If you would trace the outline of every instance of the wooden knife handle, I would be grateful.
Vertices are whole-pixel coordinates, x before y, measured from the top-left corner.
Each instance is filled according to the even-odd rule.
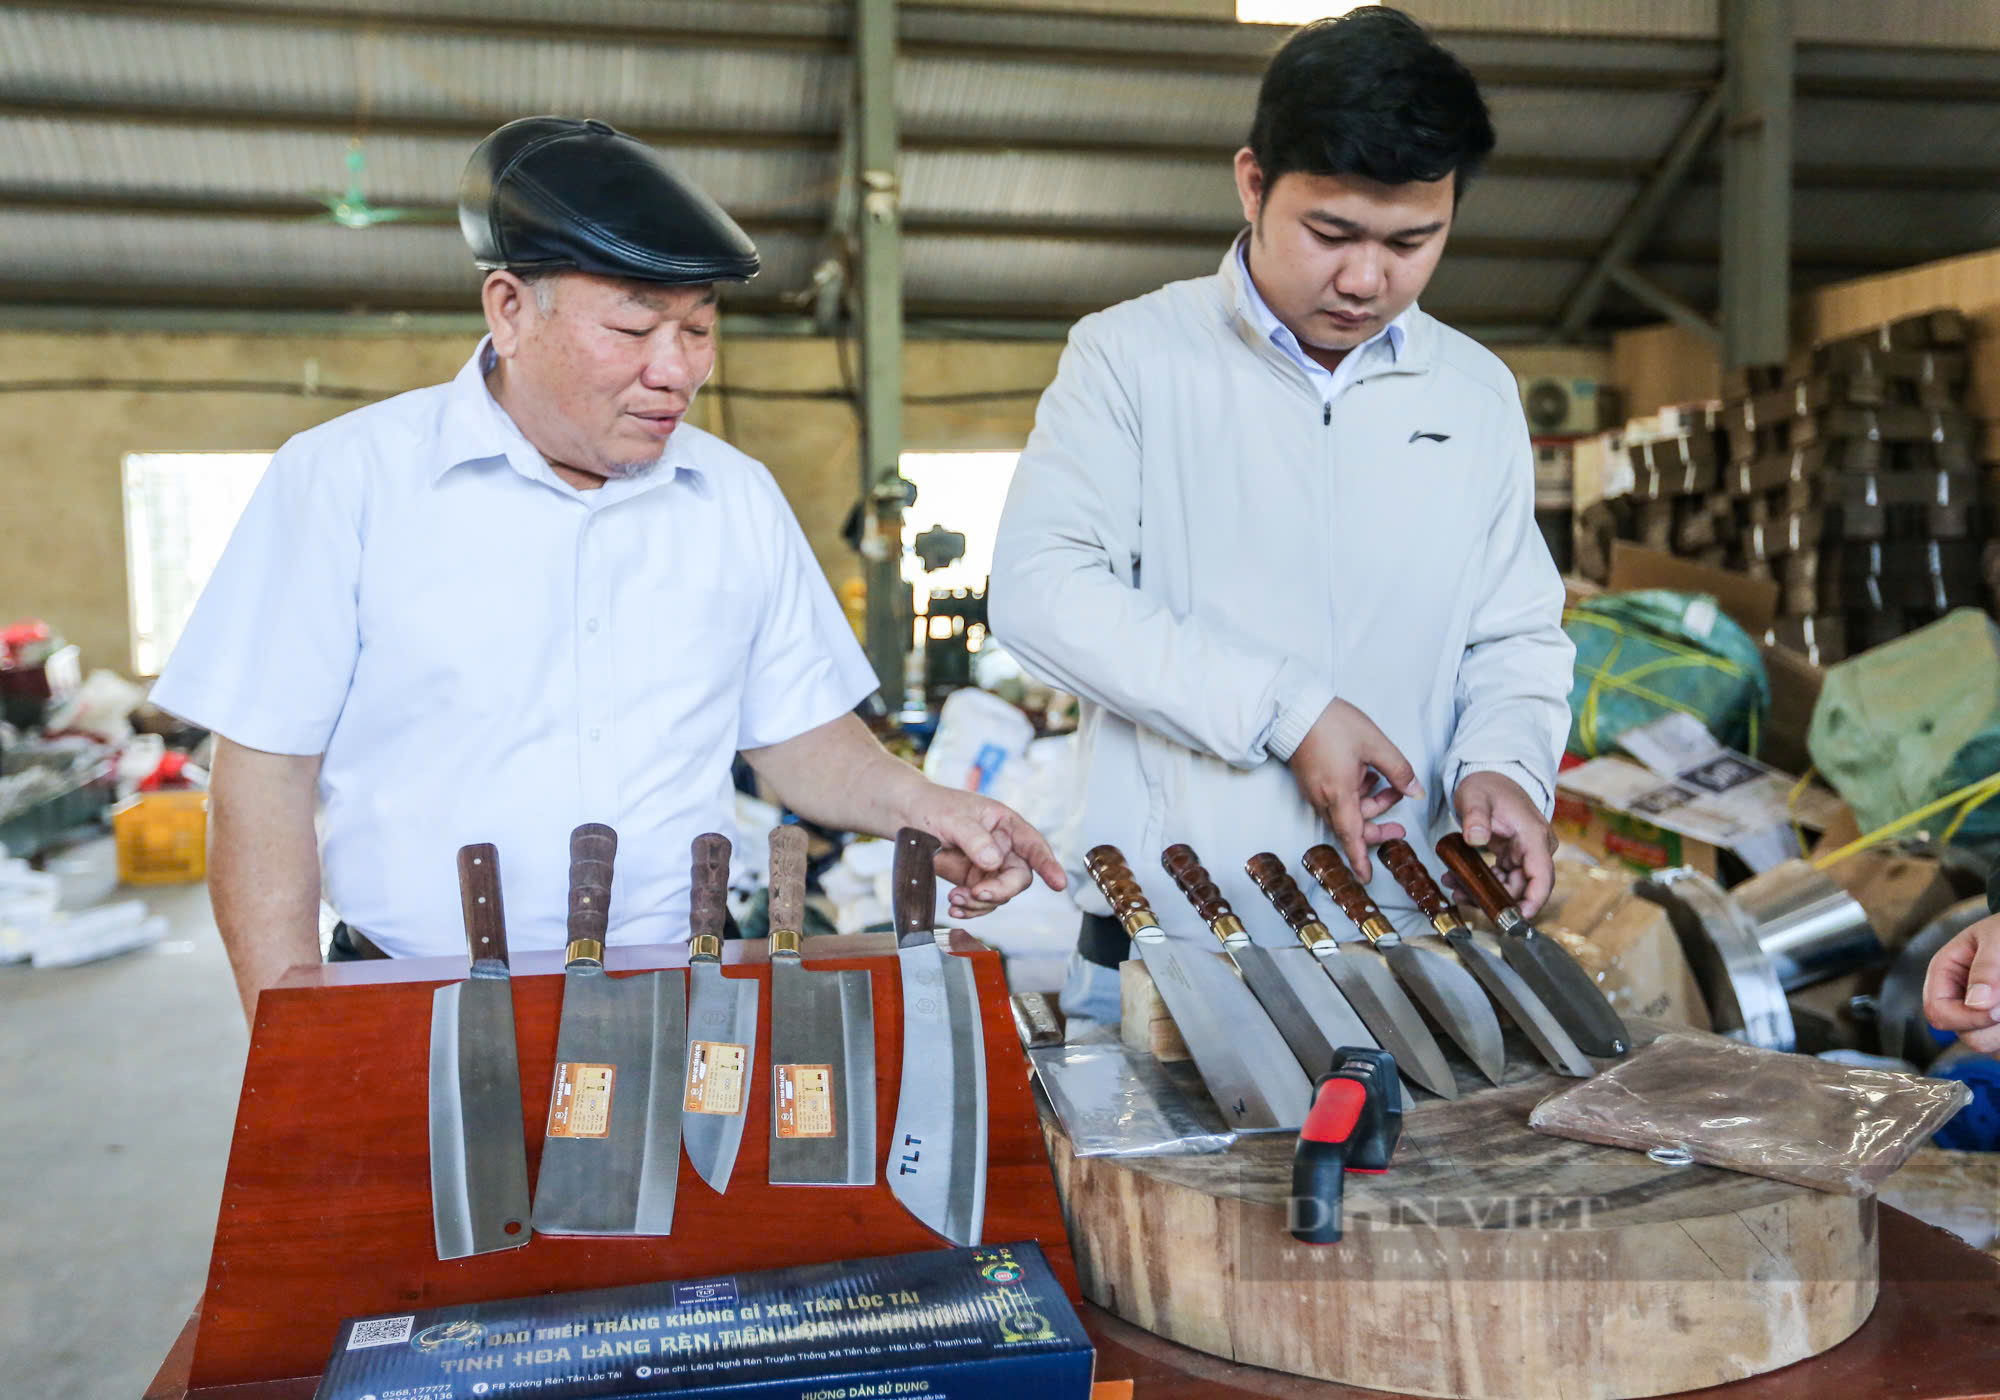
[[[1437,853],[1489,917],[1498,922],[1503,914],[1514,907],[1515,902],[1480,854],[1457,833],[1447,835],[1436,844]]]
[[[613,828],[597,823],[586,823],[572,831],[568,931],[571,942],[594,941],[602,945],[606,932],[617,837]]]
[[[489,843],[463,846],[458,853],[458,868],[464,920],[470,957],[473,963],[496,959],[503,967],[509,962],[496,847]]]
[[[772,828],[769,839],[769,928],[775,931],[803,932],[808,837],[800,825],[788,824]]]
[[[1106,844],[1092,848],[1085,856],[1086,868],[1112,908],[1113,914],[1130,932],[1136,920],[1150,925],[1157,923],[1144,894],[1121,853],[1115,846]]]
[[[933,861],[941,843],[938,838],[916,828],[904,827],[898,831],[892,873],[895,928],[899,934],[936,929],[936,878]]]
[[[1334,847],[1320,843],[1308,850],[1301,859],[1305,868],[1327,891],[1344,914],[1358,926],[1383,918],[1380,911]]]
[[[1245,863],[1245,871],[1295,933],[1319,921],[1306,896],[1275,854],[1266,852],[1255,855]]]
[[[1234,912],[1191,848],[1185,844],[1177,844],[1167,848],[1162,855],[1162,867],[1170,874],[1204,923],[1212,924]]]
[[[1452,912],[1452,906],[1413,848],[1404,840],[1394,839],[1383,843],[1377,849],[1378,857],[1427,919],[1434,919]]]
[[[714,937],[719,940],[723,935],[730,857],[733,843],[726,837],[713,832],[695,837],[692,846],[692,866],[690,920],[690,938]]]

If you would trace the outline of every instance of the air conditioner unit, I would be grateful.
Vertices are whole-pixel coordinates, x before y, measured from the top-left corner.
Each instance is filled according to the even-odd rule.
[[[1522,383],[1523,404],[1531,434],[1538,436],[1587,435],[1614,425],[1620,417],[1616,390],[1595,380],[1574,378],[1536,377]]]

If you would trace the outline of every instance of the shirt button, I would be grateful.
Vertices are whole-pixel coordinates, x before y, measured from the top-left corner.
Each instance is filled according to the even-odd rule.
[[[599,620],[594,617],[587,620],[585,624],[586,630],[591,633],[596,633],[599,629]]]
[[[588,732],[589,739],[593,741],[598,741],[601,737],[601,729],[597,727],[592,727]]]

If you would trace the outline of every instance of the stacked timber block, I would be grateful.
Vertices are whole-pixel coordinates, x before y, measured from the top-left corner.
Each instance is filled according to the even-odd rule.
[[[1979,505],[1984,484],[1975,468],[1975,423],[1965,407],[1968,360],[1965,319],[1943,309],[1909,317],[1796,354],[1786,366],[1732,371],[1722,416],[1729,447],[1723,486],[1739,529],[1729,566],[1773,577],[1781,589],[1775,641],[1829,662],[1895,638],[1959,606],[1984,604],[1979,558],[1988,523]]]

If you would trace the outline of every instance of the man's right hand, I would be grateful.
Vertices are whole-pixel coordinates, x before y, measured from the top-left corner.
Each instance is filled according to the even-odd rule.
[[[1968,1047],[1989,1054],[2000,1054],[2000,915],[1993,915],[1964,929],[1938,951],[1927,968],[1923,1005],[1926,1018],[1937,1029],[1956,1032]]]
[[[1368,848],[1383,841],[1403,838],[1407,834],[1399,823],[1377,823],[1376,819],[1403,798],[1424,796],[1410,762],[1369,718],[1346,700],[1334,699],[1315,722],[1288,761],[1302,794],[1329,824],[1352,871],[1364,882],[1372,877]]]

